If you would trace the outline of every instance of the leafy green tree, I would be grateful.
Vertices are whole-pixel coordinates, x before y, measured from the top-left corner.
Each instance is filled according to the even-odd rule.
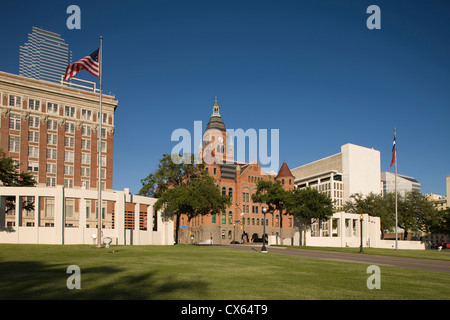
[[[427,232],[431,232],[435,226],[440,223],[440,215],[429,200],[417,190],[413,190],[405,193],[405,195],[397,194],[397,207],[398,227],[405,229],[405,238],[409,232],[415,232],[420,231]],[[395,227],[395,193],[387,193],[383,196],[379,194],[371,193],[364,197],[360,194],[355,194],[350,197],[352,201],[348,201],[344,207],[345,211],[359,214],[363,213],[367,213],[373,216],[380,217],[380,227],[383,239],[386,231],[393,231]]]
[[[262,180],[257,183],[257,188],[256,192],[252,196],[253,202],[267,204],[267,212],[273,214],[278,211],[280,218],[280,237],[282,237],[282,218],[283,214],[286,214],[286,203],[289,191],[284,190],[280,182],[278,181],[273,182],[271,181],[264,181]]]
[[[214,214],[224,211],[227,205],[231,204],[230,196],[222,195],[213,178],[209,176],[204,164],[198,164],[194,165],[193,156],[185,156],[185,161],[179,162],[172,161],[173,157],[169,155],[165,154],[161,159],[157,170],[141,181],[143,185],[139,193],[140,195],[153,196],[158,199],[154,206],[157,211],[162,210],[166,218],[171,218],[176,217],[175,243],[179,243],[179,238],[180,218],[182,214],[186,215],[189,221],[193,218],[199,215]]]
[[[384,238],[384,234],[386,230],[392,230],[395,225],[395,193],[387,193],[384,197],[380,194],[371,193],[364,197],[358,193],[350,196],[351,201],[347,201],[344,206],[344,211],[351,213],[364,214],[368,214],[380,218],[380,230],[382,235],[382,239]]]
[[[301,189],[295,189],[288,193],[286,200],[286,210],[289,214],[293,214],[298,220],[302,221],[304,239],[303,244],[306,245],[306,230],[311,224],[312,219],[319,219],[326,222],[333,214],[334,210],[332,201],[326,194],[322,193],[315,189],[309,188],[303,188]]]
[[[5,152],[0,148],[0,180],[4,186],[27,187],[33,187],[37,184],[32,174],[27,172],[19,172],[20,166],[19,164],[15,164],[13,159],[7,156]],[[6,197],[6,209],[7,211],[15,209],[15,197]],[[34,202],[23,201],[23,208],[28,211],[33,210],[34,208]]]
[[[429,200],[417,190],[411,190],[413,191],[406,192],[404,197],[401,197],[399,204],[399,211],[398,220],[399,226],[405,230],[405,238],[408,232],[412,231],[414,232],[421,231],[429,233],[432,228],[433,224],[437,223],[436,219],[439,215],[432,202]]]
[[[0,180],[3,184],[5,186],[33,187],[37,184],[32,174],[27,172],[19,172],[20,166],[19,164],[15,164],[13,159],[7,156],[5,152],[0,148]]]

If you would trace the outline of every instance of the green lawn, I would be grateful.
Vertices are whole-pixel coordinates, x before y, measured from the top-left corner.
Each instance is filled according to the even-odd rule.
[[[180,245],[174,246],[115,246],[108,249],[85,245],[17,245],[1,244],[0,249],[0,299],[167,299],[254,300],[331,299],[450,299],[450,273],[443,273],[381,266],[381,290],[367,290],[366,282],[370,274],[366,273],[368,265],[310,259],[255,251],[250,252],[216,247]],[[65,273],[69,265],[78,265],[81,270],[81,289],[68,290],[65,282],[70,275]]]

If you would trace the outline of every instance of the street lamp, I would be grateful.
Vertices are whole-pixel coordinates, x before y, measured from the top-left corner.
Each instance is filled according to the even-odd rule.
[[[363,222],[364,218],[362,214],[360,216],[360,238],[361,236],[360,245],[360,253],[363,253]]]
[[[266,219],[267,207],[264,206],[262,209],[263,214],[264,218],[263,223],[263,237],[262,235],[263,241],[263,245],[261,251],[262,253],[266,253],[268,252],[265,245],[265,233]]]
[[[242,227],[243,234],[242,235],[242,239],[244,245],[245,243],[245,229],[244,231],[245,221],[244,212],[243,212],[239,215],[241,215]]]

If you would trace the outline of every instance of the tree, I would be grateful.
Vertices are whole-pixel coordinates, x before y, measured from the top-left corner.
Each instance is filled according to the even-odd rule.
[[[286,209],[289,214],[293,214],[296,218],[302,221],[304,238],[304,246],[306,243],[306,228],[311,225],[312,219],[319,219],[326,222],[333,214],[334,210],[332,200],[325,194],[318,191],[318,190],[310,188],[303,188],[301,189],[295,189],[288,193],[286,200]]]
[[[405,239],[409,231],[415,231],[413,232],[421,231],[429,233],[431,231],[433,224],[437,223],[438,212],[434,207],[432,202],[427,199],[425,195],[423,195],[417,190],[413,190],[405,193],[405,196],[400,199],[399,206],[399,218],[398,220],[399,226],[405,230]]]
[[[351,201],[347,201],[344,206],[344,211],[351,213],[364,214],[368,214],[380,218],[380,230],[382,235],[382,239],[384,238],[384,234],[386,230],[391,230],[395,225],[395,214],[393,214],[395,211],[395,193],[387,193],[384,197],[380,194],[369,193],[365,198],[362,194],[357,193],[350,196]]]
[[[224,211],[226,206],[231,204],[229,196],[222,195],[213,178],[209,176],[203,164],[194,165],[193,156],[190,155],[185,157],[185,161],[178,163],[173,162],[171,156],[165,154],[161,159],[157,170],[141,181],[143,186],[138,194],[149,196],[154,196],[158,199],[154,206],[157,211],[163,209],[163,214],[167,217],[176,217],[175,243],[178,243],[179,239],[180,218],[184,213],[189,221],[198,215],[215,214]]]
[[[282,237],[281,230],[282,232],[282,217],[285,212],[285,206],[289,191],[284,190],[280,182],[278,181],[273,182],[271,181],[264,181],[262,180],[257,183],[257,188],[256,193],[252,195],[253,202],[259,203],[263,203],[267,205],[267,212],[274,214],[275,211],[278,211],[280,215],[280,237]],[[263,239],[265,236],[263,234]]]
[[[405,232],[404,236],[407,237],[408,232],[416,232],[418,231],[431,232],[434,226],[439,224],[440,219],[437,211],[429,200],[417,190],[413,190],[405,193],[405,195],[397,194],[397,207],[398,227],[402,228]],[[353,200],[347,202],[344,207],[344,211],[361,214],[366,212],[372,216],[380,217],[380,227],[383,239],[385,231],[392,231],[395,227],[395,193],[387,193],[383,196],[379,194],[371,193],[364,197],[360,194],[354,194],[349,197]]]
[[[13,159],[7,156],[5,152],[0,148],[0,180],[4,186],[29,187],[33,187],[37,184],[32,174],[27,172],[19,172],[20,166],[19,164],[15,164]],[[15,197],[6,197],[6,211],[13,210],[15,209]],[[23,208],[28,211],[34,210],[34,202],[23,201]]]
[[[36,186],[36,182],[32,174],[27,172],[19,172],[20,166],[19,164],[15,164],[13,159],[7,156],[5,152],[0,148],[0,181],[6,186],[32,187]]]

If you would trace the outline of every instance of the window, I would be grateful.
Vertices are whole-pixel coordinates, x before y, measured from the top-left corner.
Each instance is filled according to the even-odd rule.
[[[212,223],[216,223],[216,214],[212,214]]]
[[[38,100],[33,99],[29,99],[28,108],[30,110],[32,110],[39,111],[40,107],[40,101]]]
[[[85,150],[90,150],[91,148],[91,141],[88,139],[81,139],[81,148]]]
[[[55,149],[47,148],[46,154],[47,158],[48,159],[52,160],[56,160],[57,158],[57,150]]]
[[[92,118],[92,111],[90,110],[85,109],[81,109],[81,119],[86,120],[90,120],[91,122]]]
[[[103,123],[107,123],[108,116],[107,113],[103,113]],[[100,114],[98,111],[97,114],[97,118],[98,120]]]
[[[82,153],[81,156],[81,163],[84,164],[90,164],[91,162],[91,155],[87,153]]]
[[[64,111],[64,115],[68,117],[74,117],[75,113],[75,109],[74,107],[66,106],[65,105]]]
[[[47,144],[50,145],[57,145],[57,135],[55,134],[47,134]]]
[[[65,151],[64,154],[64,161],[67,162],[73,162],[74,160],[74,152],[70,151]]]
[[[81,167],[81,176],[84,177],[90,177],[90,168],[88,167]]]
[[[56,103],[52,103],[48,102],[47,105],[47,113],[52,114],[58,114],[58,105]]]
[[[70,218],[74,217],[75,201],[74,199],[65,199],[65,211],[66,217]]]
[[[73,179],[64,179],[64,187],[69,188],[73,188]]]
[[[56,184],[56,178],[54,177],[47,177],[46,180],[46,186],[50,186],[54,187]]]
[[[45,198],[45,211],[44,213],[45,217],[54,217],[54,199],[52,198]]]
[[[46,171],[47,173],[51,173],[56,174],[56,164],[52,163],[47,163],[46,167]]]
[[[82,135],[85,136],[89,136],[90,138],[91,134],[91,126],[87,125],[82,125],[81,127]]]
[[[32,128],[39,128],[39,117],[35,116],[29,116],[29,127]]]
[[[75,125],[74,123],[66,122],[65,125],[65,133],[74,134],[75,130]]]
[[[21,98],[17,96],[11,95],[9,97],[9,106],[12,106],[20,108],[21,106]]]
[[[48,119],[47,122],[47,129],[53,131],[57,131],[58,127],[58,124],[56,119]]]
[[[38,171],[39,163],[34,161],[29,161],[28,164],[28,171],[32,171],[36,172]]]
[[[28,140],[29,142],[33,142],[38,143],[39,141],[39,132],[37,131],[29,131],[28,136]]]
[[[107,148],[106,147],[107,143],[103,141],[101,143],[101,150],[104,154],[105,153],[107,152]]]
[[[103,156],[102,154],[101,159],[101,166],[106,166],[106,156]],[[98,156],[97,158],[97,165],[98,163]]]
[[[89,180],[81,180],[81,185],[82,189],[84,187],[85,189],[89,189],[90,188],[90,184]],[[88,212],[87,209],[86,207],[86,212]]]
[[[11,152],[20,152],[20,137],[18,136],[9,136],[9,146],[8,150]]]
[[[229,212],[228,217],[228,224],[232,224],[232,214],[233,213]]]
[[[74,170],[74,166],[70,165],[65,165],[64,168],[64,174],[67,175],[73,175]]]
[[[222,195],[226,195],[226,188],[224,187],[222,187]]]
[[[73,148],[74,146],[74,137],[65,136],[64,139],[64,146],[67,147]]]
[[[29,157],[31,157],[38,158],[39,156],[39,147],[35,146],[30,146],[28,147],[28,151]]]
[[[226,224],[226,213],[225,213],[220,214],[222,215],[222,224]]]
[[[231,187],[230,187],[228,191],[229,197],[230,197],[230,201],[234,200],[233,199],[233,191]]]
[[[9,128],[15,130],[20,130],[20,123],[21,121],[20,116],[19,114],[15,114],[11,113],[10,115]]]

